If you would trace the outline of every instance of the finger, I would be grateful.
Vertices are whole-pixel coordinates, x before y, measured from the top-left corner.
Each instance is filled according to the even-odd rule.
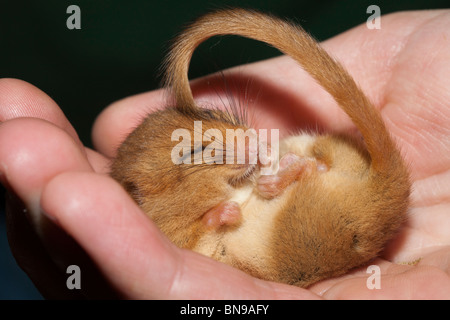
[[[4,78],[0,80],[0,122],[22,117],[31,117],[46,120],[56,125],[65,131],[76,141],[78,141],[78,137],[74,129],[56,103],[47,95],[39,89],[32,85],[24,81],[16,79]]]
[[[102,112],[97,118],[94,124],[92,132],[92,140],[95,147],[99,152],[107,157],[113,157],[118,147],[132,130],[137,127],[148,114],[156,110],[161,109],[167,105],[163,90],[158,90],[129,97],[116,102],[111,105]]]
[[[50,215],[82,245],[107,276],[109,280],[129,298],[189,299],[242,298],[314,298],[315,296],[305,290],[287,286],[273,284],[255,279],[241,272],[190,251],[178,249],[165,238],[152,222],[146,217],[132,200],[118,184],[110,178],[95,174],[79,172],[59,175],[46,186],[42,199],[42,208]]]
[[[93,171],[83,152],[69,134],[49,122],[33,118],[18,118],[6,122],[0,125],[0,177],[11,193],[17,194],[23,204],[22,209],[16,205],[9,206],[8,218],[9,224],[8,233],[12,251],[19,265],[23,266],[29,276],[39,287],[46,286],[44,294],[50,297],[66,296],[68,293],[61,293],[61,289],[69,290],[61,285],[55,286],[54,282],[46,282],[55,268],[59,268],[59,273],[55,275],[55,279],[60,279],[67,267],[67,262],[71,260],[86,266],[86,277],[95,273],[95,269],[83,251],[70,238],[43,215],[39,206],[42,189],[46,183],[55,176],[65,171]],[[95,288],[86,290],[88,295],[100,295],[99,291]],[[46,250],[42,250],[41,245],[35,241],[43,243]],[[28,222],[32,225],[33,232],[27,232],[30,228]],[[31,248],[40,248],[31,252]],[[49,267],[53,263],[57,263],[54,267]],[[100,283],[101,278],[97,276]]]
[[[17,118],[29,117],[42,119],[54,124],[69,134],[79,146],[83,150],[82,144],[72,126],[56,103],[47,95],[39,89],[23,80],[4,78],[0,80],[0,123]],[[94,168],[100,172],[107,172],[108,165],[105,159],[92,150],[86,149],[86,155]]]
[[[103,174],[108,174],[110,171],[110,167],[111,163],[110,159],[107,158],[98,152],[89,148],[85,148],[85,153],[88,161],[90,165],[91,165],[95,172]]]
[[[28,208],[38,212],[41,189],[53,176],[65,171],[76,170],[91,171],[92,169],[83,153],[74,139],[68,134],[53,124],[43,120],[28,118],[18,118],[6,122],[0,125],[0,142],[1,176],[6,185],[10,187],[24,202]]]

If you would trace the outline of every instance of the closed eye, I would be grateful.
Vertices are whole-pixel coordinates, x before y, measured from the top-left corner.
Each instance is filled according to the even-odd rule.
[[[185,163],[185,160],[190,157],[194,156],[200,152],[201,152],[202,154],[206,147],[205,145],[201,145],[194,149],[194,146],[191,146],[191,152],[184,155],[183,156],[181,159],[182,162]]]

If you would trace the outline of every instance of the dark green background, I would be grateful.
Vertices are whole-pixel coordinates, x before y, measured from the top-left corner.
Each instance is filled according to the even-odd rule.
[[[385,1],[317,1],[306,0],[238,1],[142,1],[48,0],[43,1],[4,1],[0,6],[0,77],[12,77],[28,81],[45,92],[57,102],[73,125],[86,145],[91,146],[90,129],[97,115],[109,104],[124,97],[157,88],[159,84],[158,69],[170,41],[183,26],[196,17],[215,8],[234,6],[255,8],[294,20],[321,41],[366,21],[369,15],[365,11],[370,4],[379,5],[382,14],[404,10],[443,8],[449,7],[449,0]],[[209,40],[194,56],[190,73],[191,78],[231,66],[275,56],[278,52],[253,41],[231,38]],[[0,299],[32,299],[40,297],[26,276],[20,271],[11,257],[5,235],[3,204],[0,216]],[[69,30],[66,26],[67,15],[66,10],[73,3],[81,8],[81,30]]]

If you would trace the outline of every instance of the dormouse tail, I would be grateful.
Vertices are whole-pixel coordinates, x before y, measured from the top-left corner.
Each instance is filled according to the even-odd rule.
[[[360,89],[348,72],[325,51],[312,37],[299,26],[272,16],[253,11],[242,9],[230,9],[210,13],[200,18],[178,36],[166,60],[166,73],[165,84],[172,89],[176,99],[177,108],[186,112],[196,107],[189,84],[188,69],[193,52],[201,43],[211,37],[219,35],[237,35],[264,42],[274,47],[295,60],[334,98],[339,105],[348,115],[363,135],[367,148],[372,160],[372,169],[374,173],[386,172],[397,166],[402,165],[402,161],[379,113]],[[387,150],[394,150],[393,154],[386,155]]]

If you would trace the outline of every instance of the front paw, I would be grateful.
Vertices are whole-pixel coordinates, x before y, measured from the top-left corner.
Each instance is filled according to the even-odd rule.
[[[242,216],[239,204],[233,201],[223,201],[213,208],[206,212],[203,218],[203,222],[208,230],[215,230],[223,226],[231,226],[236,225],[241,222]]]
[[[317,169],[317,164],[316,159],[309,157],[302,157],[292,153],[287,153],[280,159],[279,166],[279,171],[274,175],[264,175],[260,176],[257,182],[257,190],[260,196],[267,199],[271,199],[278,196],[291,184],[302,176],[309,174]]]

